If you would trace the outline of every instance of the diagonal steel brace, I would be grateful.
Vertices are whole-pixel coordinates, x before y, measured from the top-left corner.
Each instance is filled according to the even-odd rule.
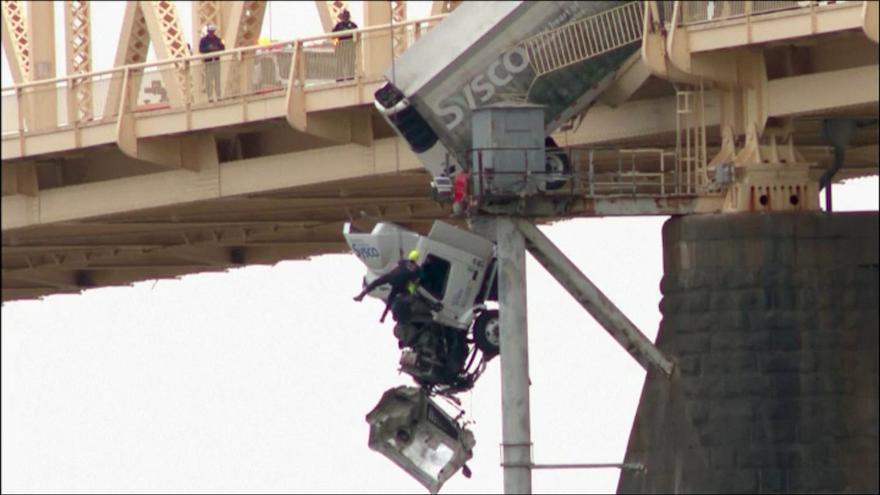
[[[512,219],[518,229],[524,236],[528,250],[548,271],[596,320],[647,371],[653,366],[660,370],[667,378],[671,376],[674,365],[614,304],[601,290],[597,287],[532,223],[523,219]]]

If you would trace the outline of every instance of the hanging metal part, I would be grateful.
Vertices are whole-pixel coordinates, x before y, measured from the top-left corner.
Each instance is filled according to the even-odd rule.
[[[845,149],[850,143],[855,134],[857,126],[855,119],[825,119],[822,123],[822,137],[834,147],[834,161],[830,167],[823,173],[819,180],[819,185],[820,191],[829,186],[834,175],[842,166],[844,161]]]
[[[832,179],[837,172],[843,166],[846,148],[850,143],[856,132],[857,124],[854,119],[825,119],[822,123],[822,137],[833,145],[833,163],[824,171],[819,179],[819,190],[825,189],[825,194],[826,212],[832,211]]]
[[[667,377],[671,376],[674,365],[591,281],[535,226],[531,222],[521,219],[512,220],[526,240],[526,245],[529,251],[557,280],[636,360],[647,372],[653,366]]]
[[[473,434],[436,404],[422,388],[400,386],[386,391],[374,409],[367,414],[366,419],[370,427],[368,446],[382,454],[403,469],[432,493],[437,493],[445,482],[460,469],[466,469],[465,464],[471,457],[475,442]]]

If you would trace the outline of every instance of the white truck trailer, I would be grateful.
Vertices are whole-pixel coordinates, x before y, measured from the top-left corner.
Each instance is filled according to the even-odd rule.
[[[471,117],[473,110],[500,102],[530,103],[544,106],[545,136],[555,131],[561,124],[591,106],[606,88],[623,62],[638,50],[641,33],[641,2],[601,1],[517,1],[495,2],[470,1],[463,3],[442,22],[401,55],[385,73],[387,84],[375,93],[375,107],[407,142],[434,178],[442,177],[468,166],[472,146]],[[548,167],[559,166],[559,160],[548,160]]]

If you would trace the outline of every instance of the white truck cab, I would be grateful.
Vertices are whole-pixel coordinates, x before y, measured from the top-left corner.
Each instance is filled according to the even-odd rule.
[[[422,267],[422,276],[417,290],[430,300],[440,302],[443,307],[434,313],[434,321],[443,325],[465,330],[469,328],[477,312],[485,308],[486,299],[495,299],[496,269],[494,243],[480,236],[437,220],[428,235],[423,236],[388,222],[378,223],[369,234],[353,232],[350,222],[345,224],[343,234],[354,253],[368,268],[364,281],[364,285],[392,269],[397,261],[414,248],[419,252],[418,264]],[[376,289],[370,295],[387,301],[388,291],[387,285]]]

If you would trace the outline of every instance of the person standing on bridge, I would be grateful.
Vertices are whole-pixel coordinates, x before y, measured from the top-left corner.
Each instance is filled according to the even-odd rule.
[[[337,74],[336,82],[353,79],[354,73],[354,57],[355,53],[354,46],[353,35],[349,34],[339,36],[333,39],[335,51]],[[337,32],[358,29],[357,24],[350,20],[350,12],[345,8],[339,15],[339,22],[337,22],[332,31]]]
[[[453,216],[460,217],[465,215],[468,209],[468,188],[470,175],[466,168],[455,174],[453,181],[453,203],[452,208],[453,212]]]
[[[219,57],[208,57],[204,59],[205,67],[205,83],[207,96],[210,102],[214,102],[213,95],[215,95],[218,102],[221,96],[220,66]],[[216,26],[212,23],[206,24],[206,34],[200,39],[199,48],[200,53],[208,53],[217,52],[225,50],[225,46],[222,40],[216,34]]]
[[[414,293],[421,275],[421,269],[416,261],[419,256],[419,251],[415,249],[409,252],[407,258],[399,260],[395,268],[386,274],[379,277],[374,280],[363,289],[358,295],[354,297],[354,300],[360,302],[364,296],[381,285],[389,284],[391,288],[386,302],[386,306],[380,319],[380,323],[384,322],[385,317],[391,309],[396,298],[401,294],[405,292],[410,293]]]

